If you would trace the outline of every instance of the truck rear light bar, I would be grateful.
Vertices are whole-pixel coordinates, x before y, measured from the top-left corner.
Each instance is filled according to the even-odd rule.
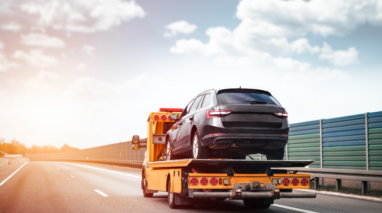
[[[292,185],[297,186],[299,183],[299,179],[295,177],[296,178],[292,178],[292,182],[291,180]]]
[[[290,179],[286,177],[285,176],[282,180],[282,182],[284,186],[288,186],[290,183]]]
[[[162,112],[181,112],[184,110],[180,108],[160,108],[159,111]]]
[[[309,181],[307,178],[302,178],[301,181],[301,185],[305,186],[308,185]]]
[[[233,111],[223,110],[207,110],[206,113],[206,119],[210,119],[216,117],[222,117],[227,115],[231,113]]]
[[[190,180],[190,184],[194,186],[196,186],[198,183],[199,182],[197,178],[196,177],[192,177]]]
[[[288,114],[285,110],[285,112],[274,112],[275,115],[282,118],[287,119],[288,118]]]
[[[212,177],[211,179],[210,177],[210,184],[214,186],[217,185],[218,181],[216,177]]]
[[[200,183],[205,186],[206,185],[208,184],[208,179],[206,177],[202,177],[200,180]]]

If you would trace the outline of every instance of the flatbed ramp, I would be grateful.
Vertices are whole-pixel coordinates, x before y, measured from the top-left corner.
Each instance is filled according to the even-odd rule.
[[[151,162],[147,163],[148,168],[157,168],[155,169],[163,168],[196,167],[215,166],[213,165],[219,166],[226,165],[233,166],[237,165],[269,167],[269,168],[276,167],[280,168],[281,167],[304,167],[314,162],[314,160],[247,160],[225,159],[185,159],[179,160],[159,161]]]

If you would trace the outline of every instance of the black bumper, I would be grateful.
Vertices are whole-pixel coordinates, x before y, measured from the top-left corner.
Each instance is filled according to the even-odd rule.
[[[281,136],[281,134],[253,134],[231,133],[226,133],[223,135],[207,135],[202,138],[201,142],[203,146],[208,146],[213,149],[233,148],[244,149],[248,148],[253,149],[278,149],[282,148],[286,145],[288,140],[288,136]]]

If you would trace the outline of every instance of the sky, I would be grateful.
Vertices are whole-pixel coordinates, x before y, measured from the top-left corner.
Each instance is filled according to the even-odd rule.
[[[211,88],[254,88],[268,90],[288,110],[290,123],[337,117],[368,112],[382,111],[382,62],[382,1],[374,0],[307,0],[246,0],[238,1],[200,0],[186,1],[164,0],[159,1],[133,0],[0,0],[0,137],[7,140],[16,139],[29,147],[33,145],[52,145],[60,147],[64,144],[80,148],[86,148],[127,141],[134,135],[146,136],[148,114],[162,107],[184,108],[191,99],[201,92]]]

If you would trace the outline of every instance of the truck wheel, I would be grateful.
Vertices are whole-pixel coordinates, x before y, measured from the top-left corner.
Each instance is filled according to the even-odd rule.
[[[207,159],[208,157],[208,147],[202,147],[198,136],[198,132],[196,131],[195,131],[192,138],[193,138],[193,158],[198,159]]]
[[[284,152],[285,150],[283,147],[282,149],[278,149],[270,151],[267,152],[269,153],[266,153],[267,160],[283,160],[284,156]]]
[[[147,191],[147,184],[146,184],[147,182],[145,178],[145,173],[143,173],[141,185],[142,185],[143,195],[145,198],[152,197],[153,197],[153,193],[149,193],[145,192]]]
[[[171,192],[171,185],[170,180],[169,180],[167,188],[168,194],[168,203],[170,208],[173,209],[179,208],[179,206],[175,205],[175,196],[176,196],[175,194]]]
[[[263,204],[259,203],[254,199],[245,199],[243,200],[245,208],[248,209],[266,209],[270,207],[270,204]]]

